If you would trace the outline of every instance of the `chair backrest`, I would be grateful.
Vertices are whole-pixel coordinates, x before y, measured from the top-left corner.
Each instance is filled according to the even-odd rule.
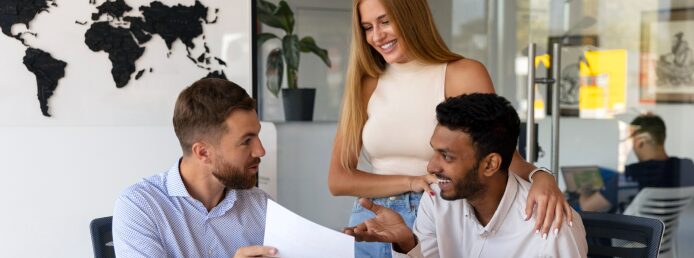
[[[115,258],[115,252],[113,244],[112,229],[112,217],[105,217],[92,220],[90,224],[90,229],[94,253],[95,258]]]
[[[585,212],[580,213],[586,231],[586,235],[588,246],[588,257],[633,257],[656,258],[658,253],[664,228],[664,224],[660,220],[649,218],[607,213]]]
[[[676,252],[673,247],[673,238],[676,232],[680,214],[692,200],[694,197],[694,186],[688,187],[656,188],[647,187],[641,190],[623,213],[629,215],[658,219],[662,221],[665,226],[660,253]]]

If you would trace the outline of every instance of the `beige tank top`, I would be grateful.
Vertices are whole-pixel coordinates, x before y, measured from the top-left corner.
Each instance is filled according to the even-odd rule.
[[[372,164],[373,174],[418,176],[425,175],[427,164],[433,153],[429,143],[437,122],[436,117],[435,107],[445,99],[445,81],[446,63],[430,65],[412,61],[405,64],[391,64],[387,66],[385,72],[379,77],[376,88],[369,99],[367,110],[368,118],[362,131],[363,151],[368,161]]]

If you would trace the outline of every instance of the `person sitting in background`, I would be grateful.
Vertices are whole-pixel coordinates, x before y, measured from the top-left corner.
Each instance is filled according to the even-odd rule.
[[[669,187],[694,186],[694,164],[691,159],[674,157],[667,154],[664,146],[666,135],[666,127],[664,121],[658,116],[654,114],[644,114],[635,118],[630,124],[633,151],[638,159],[637,163],[626,166],[625,171],[625,176],[629,179],[638,183],[639,190],[648,187]]]
[[[666,127],[664,121],[658,116],[654,114],[644,114],[635,118],[630,124],[630,137],[633,151],[639,161],[625,167],[625,177],[629,180],[638,182],[638,190],[648,187],[671,187],[694,186],[694,164],[691,159],[672,157],[667,154],[664,146],[666,135]],[[585,211],[614,211],[615,203],[608,197],[613,197],[617,190],[607,186],[604,191],[579,193],[578,205],[573,206]]]
[[[393,243],[393,257],[587,257],[587,247],[585,231],[581,220],[576,220],[553,230],[549,235],[532,230],[537,219],[536,215],[529,221],[523,221],[531,184],[509,171],[519,134],[519,119],[517,113],[508,101],[495,94],[474,93],[451,98],[436,106],[436,115],[438,122],[430,139],[430,144],[434,152],[427,166],[428,173],[436,176],[438,183],[433,188],[437,195],[424,195],[421,200],[412,231],[398,213],[388,208],[373,203],[370,199],[362,198],[358,201],[365,208],[375,213],[376,217],[350,228],[345,228],[345,233],[355,236],[357,241]],[[574,219],[580,216],[572,209]]]
[[[181,92],[176,102],[173,118],[174,130],[182,148],[183,155],[168,171],[146,178],[141,182],[131,186],[122,192],[115,203],[112,228],[116,257],[258,257],[275,256],[277,252],[276,248],[262,246],[264,235],[266,206],[269,195],[255,187],[260,159],[266,153],[259,139],[260,124],[255,111],[255,101],[238,85],[223,79],[201,79]]]

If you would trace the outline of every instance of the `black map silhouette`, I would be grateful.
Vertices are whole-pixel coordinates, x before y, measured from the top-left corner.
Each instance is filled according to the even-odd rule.
[[[48,10],[51,6],[58,7],[54,0],[0,0],[0,27],[4,35],[9,36],[21,41],[25,46],[26,44],[22,37],[23,33],[15,34],[11,34],[11,27],[16,24],[24,24],[28,29],[31,21],[41,12],[48,12]]]
[[[92,14],[92,21],[94,22],[85,34],[85,43],[93,51],[103,51],[109,54],[109,58],[112,64],[112,75],[117,88],[122,88],[128,84],[133,73],[137,70],[135,63],[143,54],[146,47],[141,45],[150,41],[154,35],[160,36],[165,42],[170,52],[175,41],[180,40],[186,47],[187,57],[200,68],[212,71],[212,60],[216,60],[216,67],[227,65],[218,58],[209,56],[209,48],[205,45],[205,52],[197,58],[193,58],[191,52],[196,46],[193,40],[199,37],[203,37],[203,23],[210,24],[215,23],[216,19],[212,21],[207,20],[208,8],[198,1],[192,6],[184,6],[179,4],[174,6],[168,6],[158,1],[151,2],[148,6],[140,6],[139,10],[142,16],[126,16],[126,14],[134,9],[126,4],[124,0],[112,0],[104,3],[97,7],[98,12]],[[208,76],[214,75],[227,79],[223,71],[210,72]],[[146,70],[144,69],[137,72],[135,79],[141,78]]]
[[[107,52],[112,65],[111,74],[116,86],[121,88],[126,86],[135,72],[134,78],[138,81],[146,72],[153,73],[154,69],[150,67],[137,70],[136,62],[145,52],[147,43],[155,36],[161,37],[165,42],[169,50],[168,56],[170,56],[174,42],[180,41],[185,45],[188,59],[198,67],[208,71],[207,77],[227,78],[221,68],[227,65],[220,58],[212,56],[205,40],[203,25],[216,23],[217,19],[208,20],[208,8],[198,1],[192,6],[177,5],[169,6],[157,1],[138,7],[140,16],[128,16],[134,9],[122,0],[108,0],[96,7],[97,12],[91,14],[91,24],[85,33],[85,43],[89,49],[96,52],[101,51]],[[19,41],[27,47],[23,61],[25,67],[37,77],[37,94],[42,114],[50,118],[48,101],[65,75],[66,62],[55,58],[44,50],[28,45],[25,39],[26,35],[38,37],[38,33],[30,31],[31,22],[39,15],[59,6],[55,0],[0,0],[0,28],[4,34]],[[203,39],[204,52],[195,58],[192,53],[197,47],[193,41],[199,37]],[[28,31],[12,34],[12,27],[17,24],[24,24]],[[88,25],[88,22],[75,21],[81,25]],[[90,0],[89,4],[96,5],[96,0]],[[219,9],[214,9],[214,15],[218,13]]]
[[[0,0],[0,27],[3,33],[8,36],[17,39],[24,45],[28,47],[23,58],[23,62],[29,71],[35,75],[37,82],[37,97],[39,101],[41,111],[44,116],[50,117],[48,110],[48,100],[53,94],[58,85],[59,80],[65,76],[65,72],[66,62],[54,58],[48,53],[42,50],[36,48],[32,48],[25,43],[24,35],[29,34],[37,37],[36,33],[27,32],[15,34],[12,34],[11,29],[14,24],[24,24],[29,29],[31,21],[41,12],[49,12],[49,8],[58,6],[53,0]]]
[[[57,88],[59,80],[65,76],[65,68],[68,63],[55,59],[49,54],[39,49],[32,48],[28,48],[24,57],[23,62],[29,71],[36,75],[38,92],[37,94],[43,116],[51,117],[48,111],[48,99],[52,96],[55,89]]]

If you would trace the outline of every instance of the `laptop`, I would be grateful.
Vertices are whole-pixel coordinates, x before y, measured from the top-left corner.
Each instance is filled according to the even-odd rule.
[[[603,189],[605,185],[601,174],[598,166],[565,166],[561,168],[562,173],[568,192],[579,192],[583,189],[584,190],[598,191]]]

